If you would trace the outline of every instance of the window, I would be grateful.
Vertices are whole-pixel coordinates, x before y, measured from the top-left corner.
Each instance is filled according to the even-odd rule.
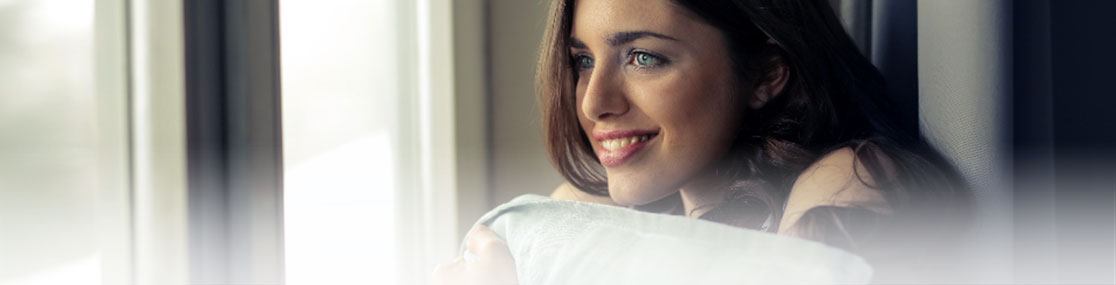
[[[286,275],[289,284],[423,284],[436,262],[450,259],[455,253],[458,235],[456,207],[453,110],[452,51],[448,1],[316,1],[280,0],[284,160],[285,173],[284,200]]]
[[[123,121],[112,121],[112,115],[99,113],[99,104],[124,97],[107,98],[104,102],[92,90],[99,88],[94,49],[94,1],[38,0],[32,1],[0,0],[0,284],[99,284],[102,251],[98,243],[98,199],[103,197],[100,187],[123,176],[103,162],[120,158],[102,155],[103,142],[112,141],[108,134],[123,127]]]
[[[284,201],[286,277],[289,284],[398,284],[395,258],[397,254],[395,207],[396,145],[398,129],[399,66],[396,21],[394,1],[294,1],[281,1],[280,12],[285,182]]]
[[[132,284],[273,283],[283,277],[288,284],[422,284],[436,263],[453,258],[462,230],[458,216],[456,121],[451,2],[434,0],[330,1],[274,0],[270,1],[57,0],[0,0],[0,255],[0,284]],[[256,189],[259,173],[279,166],[255,156],[260,138],[275,147],[281,138],[268,138],[259,127],[276,122],[267,100],[279,95],[268,73],[276,62],[261,50],[280,46],[282,109],[284,203],[281,213],[274,202],[278,187]],[[278,23],[281,43],[268,36]],[[279,2],[278,16],[258,7],[272,8]]]

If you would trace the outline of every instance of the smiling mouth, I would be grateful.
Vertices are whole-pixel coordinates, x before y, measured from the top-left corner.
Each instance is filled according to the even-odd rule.
[[[630,131],[606,132],[595,133],[594,136],[600,143],[600,147],[596,153],[601,164],[606,167],[616,167],[622,165],[642,150],[659,135],[658,131],[634,130]]]
[[[634,144],[646,141],[656,136],[657,134],[647,135],[627,137],[620,138],[601,141],[601,146],[605,149],[610,151],[614,151],[628,146]]]

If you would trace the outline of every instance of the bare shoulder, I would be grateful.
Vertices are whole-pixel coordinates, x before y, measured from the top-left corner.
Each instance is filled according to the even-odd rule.
[[[554,190],[550,196],[551,198],[561,200],[567,200],[589,202],[611,205],[618,205],[612,201],[610,197],[590,194],[574,187],[568,183],[563,183]]]
[[[870,186],[875,184],[872,176],[861,163],[856,163],[856,155],[853,149],[847,147],[830,152],[809,167],[798,176],[789,194],[785,211],[780,226],[779,232],[783,233],[797,222],[806,212],[815,207],[824,206],[851,207],[861,208],[887,215],[891,210],[886,200],[880,191]],[[891,163],[884,157],[878,157],[886,168]]]

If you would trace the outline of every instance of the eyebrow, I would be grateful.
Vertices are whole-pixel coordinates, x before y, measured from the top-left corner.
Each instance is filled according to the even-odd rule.
[[[665,35],[648,31],[627,31],[615,33],[605,41],[611,46],[618,46],[629,43],[638,39],[650,37],[673,41],[679,41],[678,39]],[[574,48],[587,49],[587,45],[583,42],[575,37],[570,37],[569,42],[569,47]]]

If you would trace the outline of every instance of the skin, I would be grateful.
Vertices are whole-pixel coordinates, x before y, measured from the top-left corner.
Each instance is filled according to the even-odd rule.
[[[465,249],[476,255],[476,259],[468,262],[462,257],[438,265],[434,270],[431,284],[480,285],[505,285],[518,284],[514,261],[506,243],[487,227],[478,226],[469,231]]]
[[[658,130],[658,134],[647,146],[620,165],[606,168],[611,199],[620,205],[640,205],[655,201],[679,191],[687,202],[694,205],[713,200],[706,197],[722,194],[703,186],[715,178],[706,175],[724,153],[728,151],[746,108],[739,100],[747,100],[747,89],[737,85],[722,33],[667,1],[610,1],[589,0],[577,2],[572,26],[570,55],[578,69],[576,92],[580,126],[587,133],[635,129]],[[615,41],[623,36],[643,32],[654,33],[650,35],[628,37],[629,41]],[[600,152],[602,141],[591,140],[592,147]]]
[[[663,0],[578,0],[575,6],[570,53],[579,74],[576,89],[580,125],[585,132],[637,129],[656,129],[659,133],[643,149],[620,165],[606,168],[609,184],[610,199],[587,194],[567,184],[560,185],[551,196],[557,199],[575,200],[617,205],[637,205],[653,202],[676,192],[680,192],[687,215],[695,218],[705,212],[692,210],[723,201],[725,187],[713,187],[719,179],[712,170],[728,150],[737,133],[742,114],[762,107],[783,89],[789,76],[789,70],[781,63],[760,81],[741,84],[735,79],[723,34],[683,9]],[[794,235],[791,227],[805,211],[820,205],[857,206],[883,213],[888,212],[886,200],[877,192],[860,181],[872,181],[860,167],[861,179],[857,179],[853,170],[853,151],[842,149],[826,155],[798,177],[791,191],[779,234]],[[467,236],[467,247],[479,258],[469,264],[460,259],[441,265],[435,273],[435,284],[514,284],[516,274],[513,260],[506,246],[500,238],[486,229],[476,229]],[[591,140],[594,150],[601,150],[601,141]]]

